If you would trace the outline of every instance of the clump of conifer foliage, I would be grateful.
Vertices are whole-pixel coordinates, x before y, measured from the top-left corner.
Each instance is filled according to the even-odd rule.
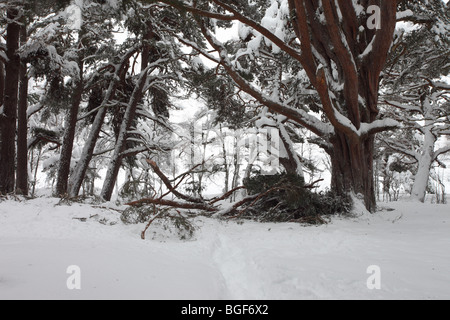
[[[162,237],[167,237],[174,236],[181,240],[190,240],[194,238],[196,228],[189,218],[186,216],[169,208],[158,208],[154,206],[148,206],[144,205],[142,206],[131,206],[122,212],[120,219],[123,223],[128,225],[131,224],[139,224],[146,223],[147,225],[145,229],[141,234],[142,239],[145,239],[146,231],[150,228],[151,224],[153,226],[152,239],[156,239]]]
[[[325,223],[324,217],[339,214],[349,214],[352,207],[352,202],[350,197],[344,199],[340,196],[328,191],[326,192],[314,192],[315,185],[306,185],[303,178],[293,174],[282,173],[274,175],[258,175],[244,180],[244,185],[250,195],[258,195],[253,203],[246,209],[242,213],[241,217],[254,219],[264,222],[297,222],[313,224],[321,224]]]

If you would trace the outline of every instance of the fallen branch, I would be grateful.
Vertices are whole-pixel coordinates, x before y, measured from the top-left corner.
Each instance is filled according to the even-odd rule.
[[[237,218],[241,216],[251,207],[259,200],[262,198],[275,191],[283,190],[286,188],[284,187],[279,187],[277,186],[270,189],[265,192],[258,194],[251,204],[244,209],[240,211],[237,215],[230,217],[229,219]]]
[[[173,188],[175,191],[179,186],[190,173],[194,171],[197,167],[201,165],[202,164],[199,164],[183,174],[177,177],[172,181],[175,182],[179,179],[179,181]],[[159,198],[161,199],[165,198],[171,191],[170,190],[166,193],[164,194]]]
[[[153,222],[155,220],[161,215],[162,211],[158,211],[160,212],[154,216],[147,224],[145,228],[141,233],[141,239],[144,240],[145,240],[145,234],[147,230],[148,230],[150,226]],[[156,212],[156,208],[155,205],[153,206],[154,212]]]
[[[317,188],[316,184],[318,184],[320,182],[324,181],[324,179],[320,179],[316,181],[315,181],[308,185],[303,186],[303,188],[308,189],[312,189]]]
[[[185,195],[177,191],[172,185],[168,177],[162,172],[154,161],[147,159],[147,163],[151,166],[153,170],[158,176],[169,190],[171,192],[177,197],[186,201],[199,204],[204,204],[204,200]]]
[[[258,195],[253,195],[243,199],[238,202],[237,202],[232,206],[226,209],[216,212],[215,215],[220,216],[224,216],[236,210],[243,205],[248,202],[252,201],[258,197]]]
[[[131,206],[136,206],[134,207],[141,206],[147,204],[152,204],[177,208],[184,209],[192,209],[203,210],[209,212],[216,212],[217,208],[204,203],[184,203],[170,200],[146,198],[147,199],[143,199],[129,203],[125,204]]]
[[[235,192],[242,189],[245,189],[244,185],[239,187],[235,188],[229,191],[220,197],[219,198],[215,198],[211,200],[210,200],[209,204],[211,204],[211,205],[217,202],[224,200],[228,198]]]

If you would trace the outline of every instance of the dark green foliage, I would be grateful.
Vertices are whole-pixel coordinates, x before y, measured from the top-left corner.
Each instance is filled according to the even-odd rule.
[[[202,68],[197,69],[199,70],[188,72],[187,76],[190,81],[191,90],[205,99],[207,106],[217,112],[217,116],[215,120],[216,124],[220,123],[229,125],[233,129],[241,128],[245,126],[245,121],[250,119],[251,115],[243,102],[238,97],[236,89],[232,80],[225,76],[220,75],[216,75],[215,70],[205,70]]]
[[[284,186],[288,184],[297,188],[303,188],[305,184],[303,178],[295,175],[282,173],[281,174],[271,175],[258,175],[254,177],[244,179],[244,185],[250,195],[258,194],[266,191],[274,187],[283,185]]]
[[[125,224],[134,224],[145,223],[150,220],[151,216],[155,213],[154,212],[153,208],[147,206],[143,206],[141,207],[130,207],[125,210],[124,211],[121,216],[121,221]]]
[[[26,3],[25,8],[33,13],[41,16],[45,16],[55,12],[57,12],[64,9],[70,5],[72,1],[70,0],[28,0],[24,2]]]
[[[350,198],[344,199],[330,192],[325,192],[317,193],[312,191],[312,186],[305,185],[304,179],[296,175],[284,174],[271,175],[267,176],[260,175],[250,178],[244,180],[244,185],[247,189],[250,195],[259,195],[255,203],[247,209],[242,217],[254,219],[264,222],[298,222],[314,224],[321,224],[326,222],[322,217],[338,214],[346,214],[350,212],[352,205]]]
[[[35,127],[31,129],[32,138],[30,139],[28,143],[28,147],[29,149],[34,148],[41,148],[46,145],[50,143],[51,143],[55,144],[59,146],[61,144],[62,132],[54,131],[42,128]]]
[[[162,117],[168,119],[170,115],[169,110],[171,106],[170,99],[170,97],[167,91],[160,87],[156,86],[155,86],[151,88],[150,89],[151,103],[152,109],[154,113],[157,117]]]

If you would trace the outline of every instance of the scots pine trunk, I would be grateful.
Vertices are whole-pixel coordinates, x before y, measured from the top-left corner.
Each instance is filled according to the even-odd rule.
[[[89,137],[83,149],[82,155],[77,164],[72,175],[71,176],[69,182],[68,194],[71,199],[78,196],[83,182],[86,176],[86,173],[93,155],[96,144],[105,118],[107,109],[104,107],[98,111],[91,129]]]
[[[285,149],[285,157],[280,157],[279,160],[280,164],[284,167],[287,174],[299,176],[297,177],[304,179],[303,167],[299,157],[294,147],[294,144],[291,139],[288,133],[284,124],[280,123],[279,122],[278,126],[280,137],[280,143],[279,147]]]
[[[5,79],[5,72],[4,65],[3,61],[0,60],[0,106],[2,106],[4,101],[4,97]],[[0,137],[0,142],[1,140],[1,135]]]
[[[78,79],[76,79],[71,99],[71,105],[67,115],[65,126],[65,132],[60,157],[56,188],[56,196],[61,197],[65,197],[68,192],[68,180],[71,168],[71,161],[73,148],[77,122],[78,122],[78,115],[84,89],[83,72],[84,65],[82,57],[79,57],[78,68],[79,66],[79,74]]]
[[[132,55],[136,53],[137,49],[133,48],[126,53],[123,57],[120,64],[116,67],[115,78],[111,80],[108,88],[94,120],[91,129],[88,140],[87,140],[80,158],[69,181],[69,188],[68,193],[71,198],[78,196],[81,187],[90,163],[92,159],[96,144],[107,113],[107,106],[110,101],[114,99],[118,86],[119,78],[122,82],[126,81],[124,79],[126,71],[126,66]]]
[[[362,8],[366,15],[357,15],[354,1],[347,0],[339,1],[323,0],[322,5],[310,0],[290,0],[290,7],[296,14],[294,24],[303,51],[302,64],[312,84],[316,89],[322,104],[324,114],[334,129],[334,135],[328,138],[331,145],[329,150],[332,160],[332,188],[337,194],[348,195],[354,193],[363,200],[367,209],[372,212],[376,209],[373,167],[374,141],[376,133],[388,130],[399,125],[394,121],[382,121],[377,119],[379,113],[378,100],[380,76],[385,64],[392,41],[396,23],[396,1],[361,1]],[[323,12],[324,22],[316,18],[317,9]],[[379,14],[371,17],[371,12],[374,7]]]
[[[125,151],[127,138],[129,129],[135,117],[138,104],[142,97],[147,78],[148,67],[141,72],[141,75],[136,85],[127,107],[115,147],[114,153],[109,166],[100,196],[106,201],[110,201],[121,165],[123,157],[122,154]]]
[[[5,68],[5,83],[4,94],[3,113],[0,117],[0,133],[1,137],[0,156],[0,194],[5,194],[14,192],[15,182],[15,161],[16,151],[15,147],[17,111],[18,103],[19,74],[20,70],[20,58],[18,54],[20,34],[21,27],[19,21],[22,13],[20,8],[11,7],[7,11],[7,16],[9,23],[7,27],[7,35],[6,39],[7,55],[8,61]]]
[[[374,147],[373,138],[363,142],[351,142],[345,135],[339,134],[334,138],[333,147],[330,153],[332,168],[332,172],[331,187],[333,192],[340,196],[346,197],[351,193],[355,194],[360,200],[363,200],[367,209],[372,212],[376,209],[376,202],[373,169],[373,161]]]
[[[156,49],[152,46],[151,42],[155,37],[151,24],[147,22],[147,30],[143,39],[143,45],[141,65],[141,73],[128,104],[121,126],[117,141],[116,142],[114,153],[109,166],[107,172],[100,196],[106,201],[110,201],[111,199],[123,159],[122,153],[126,150],[126,143],[129,129],[135,117],[138,105],[144,94],[144,90],[147,80],[150,68],[149,63],[157,60],[158,58]]]
[[[20,67],[19,82],[20,86],[19,91],[17,133],[17,163],[16,186],[16,194],[28,195],[29,190],[28,181],[28,148],[27,144],[28,122],[27,114],[28,102],[27,103],[28,95],[28,88],[27,63],[23,60]],[[20,40],[21,44],[25,44],[27,40],[27,27],[24,21],[21,30]]]

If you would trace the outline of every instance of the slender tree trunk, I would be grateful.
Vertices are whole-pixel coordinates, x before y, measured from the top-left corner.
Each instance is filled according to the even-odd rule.
[[[425,202],[426,190],[428,185],[430,173],[434,160],[434,152],[436,140],[436,136],[432,132],[432,121],[427,121],[426,125],[425,125],[423,130],[425,131],[424,143],[422,152],[418,160],[418,170],[415,176],[414,183],[412,189],[411,197],[413,200],[417,200],[421,202]]]
[[[0,133],[1,137],[0,156],[0,193],[6,194],[14,192],[15,182],[15,158],[16,152],[15,145],[17,112],[20,64],[20,59],[18,55],[20,32],[21,27],[18,21],[22,13],[20,9],[16,8],[9,8],[7,11],[7,17],[10,22],[7,27],[7,34],[6,41],[8,62],[5,69],[6,72],[5,79],[3,114],[0,118]]]
[[[220,124],[220,130],[222,142],[222,148],[224,165],[224,169],[225,177],[223,193],[227,193],[229,190],[229,175],[230,177],[229,167],[227,159],[227,152],[226,148],[225,139],[222,129],[222,127]]]
[[[3,105],[4,101],[5,80],[5,70],[3,62],[0,59],[0,107]]]
[[[142,99],[144,88],[147,80],[148,68],[143,70],[134,90],[127,107],[116,144],[113,156],[108,169],[101,193],[101,197],[106,201],[110,201],[121,165],[123,157],[122,154],[125,150],[126,147],[127,133],[134,119],[139,101]]]
[[[149,21],[147,24],[147,30],[143,38],[143,45],[141,65],[141,73],[131,97],[128,103],[127,107],[116,144],[112,160],[111,160],[101,192],[101,196],[105,201],[110,201],[111,199],[123,159],[122,153],[125,151],[128,131],[135,117],[138,104],[141,100],[144,94],[144,90],[148,77],[148,73],[150,69],[149,64],[155,61],[159,58],[158,53],[151,42],[156,36],[153,31],[152,25]]]
[[[102,107],[98,112],[92,126],[88,140],[87,140],[83,150],[82,155],[69,181],[69,188],[68,193],[71,198],[78,196],[80,189],[85,178],[88,167],[93,155],[96,144],[106,115],[106,108]]]
[[[284,148],[286,152],[286,157],[280,157],[279,160],[280,164],[286,169],[286,173],[299,176],[299,177],[304,179],[303,167],[301,162],[299,156],[294,148],[294,145],[283,123],[279,123],[278,126],[280,137],[279,135],[280,141],[279,148]]]
[[[2,144],[3,138],[2,139],[3,130],[3,126],[4,116],[2,112],[4,103],[4,99],[5,81],[5,71],[3,62],[0,59],[0,165],[2,162],[2,155],[1,155],[3,148],[3,142]],[[4,192],[3,189],[2,191],[0,186],[0,194]]]
[[[27,112],[28,104],[27,100],[28,98],[28,88],[27,63],[22,61],[20,69],[19,81],[20,85],[19,93],[18,110],[17,146],[17,164],[16,187],[16,194],[28,195],[29,190],[28,181],[28,148],[27,144],[28,124]],[[27,40],[27,27],[25,21],[21,28],[20,43],[25,44]]]
[[[66,196],[68,192],[68,180],[70,173],[71,165],[71,161],[78,117],[78,115],[84,89],[83,72],[84,65],[82,57],[79,57],[79,61],[78,65],[80,70],[79,77],[76,82],[72,96],[71,106],[67,115],[65,127],[65,132],[60,157],[56,187],[56,195],[60,197]]]
[[[85,145],[81,156],[78,162],[73,174],[70,178],[69,183],[69,197],[74,197],[78,196],[81,186],[86,175],[87,170],[92,159],[96,144],[107,113],[107,105],[114,97],[118,86],[117,79],[113,79],[110,83],[105,95],[103,101],[92,125],[89,137]],[[126,71],[125,67],[130,58],[138,49],[133,49],[123,56],[120,66],[117,67],[116,74],[118,79],[123,79]]]
[[[239,142],[238,143],[239,138],[235,136],[235,145],[234,164],[234,171],[231,183],[232,183],[231,187],[231,191],[232,190],[238,187],[239,180],[240,176],[241,157],[240,153],[240,149]],[[235,202],[236,197],[236,193],[230,198],[234,200]]]

